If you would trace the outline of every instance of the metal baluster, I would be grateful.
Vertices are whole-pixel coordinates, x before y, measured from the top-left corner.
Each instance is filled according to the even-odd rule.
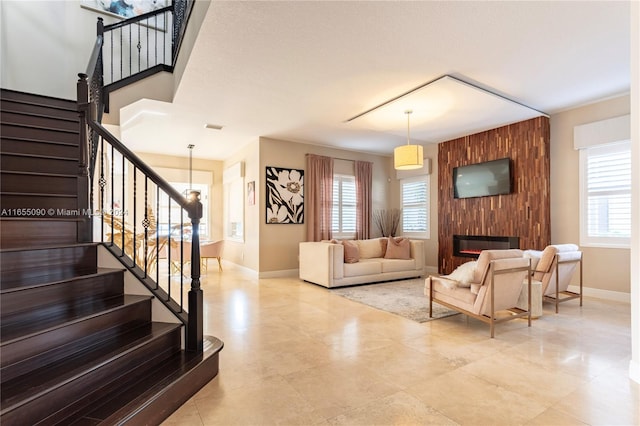
[[[131,29],[131,25],[128,25],[129,31],[129,73],[127,77],[131,76],[132,74],[132,40]]]
[[[158,53],[157,49],[158,45],[158,32],[156,29],[154,36],[155,36],[154,51],[154,59],[156,65],[158,62]],[[154,17],[154,21],[157,29],[157,17],[158,16]]]
[[[149,209],[147,208],[148,198],[148,178],[145,174],[144,191],[144,217],[143,221],[144,233],[144,246],[143,250],[144,256],[144,277],[146,278],[148,274],[148,266],[149,262],[148,260],[149,256],[148,251],[148,229],[150,225],[149,213]]]
[[[160,253],[159,244],[159,227],[160,205],[160,188],[156,183],[156,214],[155,212],[156,220],[156,259],[157,263],[156,274],[156,291],[159,287],[159,266],[160,268],[159,261],[159,251]],[[167,256],[169,252],[169,236],[167,236],[167,241],[165,245],[167,252]]]
[[[107,182],[104,177],[104,138],[100,138],[100,177],[99,181],[100,191],[100,212],[101,222],[100,220],[101,226],[101,241],[104,242],[104,213],[105,209],[104,202],[104,188]]]
[[[142,71],[141,70],[141,42],[140,35],[141,37],[140,30],[140,26],[141,26],[138,22],[137,26],[138,30],[138,41],[137,45],[138,53],[138,72]]]
[[[136,266],[137,264],[137,244],[136,246],[137,234],[136,230],[137,224],[137,217],[136,215],[137,211],[136,206],[137,208],[137,185],[136,178],[137,172],[137,168],[134,164],[133,169],[133,231],[132,238],[133,240],[132,247],[133,245],[132,254],[133,265]],[[124,218],[124,211],[123,216]]]
[[[165,64],[167,63],[166,58],[166,34],[169,29],[167,28],[168,26],[167,13],[165,12],[163,16],[164,18],[165,27],[165,31],[163,33],[163,64]]]
[[[115,150],[113,145],[111,145],[111,174],[110,178],[111,182],[111,201],[110,205],[111,223],[111,247],[115,244],[114,222],[115,204],[114,206],[115,188],[113,179],[114,175],[114,168],[115,160],[114,156]]]
[[[183,291],[184,279],[184,275],[182,272],[180,275],[180,311],[182,311],[183,303]],[[181,208],[180,213],[180,225],[181,233],[182,237],[180,238],[184,239],[183,233],[184,227],[184,209]],[[181,245],[182,249],[181,258],[181,265],[183,268],[184,262],[185,264],[184,258],[183,245]],[[193,265],[190,266],[193,267]]]
[[[113,60],[114,62],[113,49],[114,44],[113,37],[113,36],[114,30],[110,31],[110,51],[111,49],[110,60],[111,64],[110,65],[110,82],[108,83],[112,83],[114,80],[114,74],[113,76],[114,71],[114,67]]]
[[[124,172],[125,168],[125,157],[121,153],[122,161],[122,188],[120,208],[122,213],[122,243],[121,247],[123,257],[125,254],[125,231],[126,229],[124,213],[126,203],[125,202],[125,178],[124,180],[125,174]]]
[[[172,238],[171,225],[171,198],[167,193],[168,199],[168,231],[169,235],[168,242],[169,246],[168,247],[168,257],[167,255],[168,263],[168,276],[167,283],[168,293],[167,291],[169,301],[170,297],[171,277],[171,242]]]
[[[120,79],[123,79],[123,53],[122,46],[123,48],[122,32],[123,32],[122,28],[119,29],[120,37]]]

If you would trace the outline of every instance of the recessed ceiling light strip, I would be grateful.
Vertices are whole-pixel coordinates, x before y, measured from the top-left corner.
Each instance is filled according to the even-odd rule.
[[[449,78],[461,83],[490,94],[505,100],[532,110],[537,112],[544,116],[548,117],[548,114],[524,104],[492,91],[486,89],[475,84],[470,83],[450,75],[446,74],[423,84],[397,96],[352,117],[344,121],[346,123],[354,120],[393,102],[403,97],[445,78]]]

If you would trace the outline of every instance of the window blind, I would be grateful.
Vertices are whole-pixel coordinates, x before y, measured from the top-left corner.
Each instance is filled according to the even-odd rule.
[[[352,236],[356,231],[356,195],[355,176],[341,175],[334,175],[333,184],[332,228],[333,234],[338,237],[345,236]]]
[[[428,184],[424,177],[419,179],[403,180],[401,184],[402,198],[402,227],[403,233],[424,233],[428,231]]]
[[[619,143],[586,148],[586,228],[588,238],[630,238],[631,228],[631,167],[630,142]]]

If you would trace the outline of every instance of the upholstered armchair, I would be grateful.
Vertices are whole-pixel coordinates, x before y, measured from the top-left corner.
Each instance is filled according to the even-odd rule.
[[[453,280],[448,277],[431,276],[426,279],[425,288],[425,293],[429,295],[429,312],[432,317],[433,303],[437,303],[489,324],[491,338],[495,333],[495,324],[517,318],[528,318],[528,326],[531,326],[531,302],[530,298],[526,309],[517,308],[517,302],[522,289],[523,280],[528,281],[529,295],[531,286],[530,259],[523,257],[523,251],[516,249],[510,250],[486,250],[481,252],[469,281],[465,282]]]
[[[206,272],[208,265],[208,259],[213,258],[217,259],[219,268],[219,271],[222,271],[221,259],[224,246],[224,240],[220,240],[215,242],[206,242],[200,244],[201,269]],[[176,240],[172,240],[170,245],[171,247],[171,255],[172,271],[176,272],[181,270],[187,264],[191,262],[191,255],[192,245],[190,241],[182,241],[182,261],[183,265],[180,269],[180,242]],[[160,252],[160,258],[167,258],[167,252],[166,247]]]
[[[215,242],[202,243],[200,246],[200,253],[202,265],[204,270],[206,270],[208,266],[208,261],[210,258],[214,258],[218,260],[219,271],[222,272],[222,268],[221,259],[224,247],[224,240],[220,240]]]
[[[556,314],[559,310],[559,303],[575,299],[579,299],[580,306],[582,306],[582,254],[577,245],[573,244],[548,245],[542,252],[539,260],[533,268],[533,279],[541,281],[543,300],[554,303]],[[578,285],[579,289],[578,293],[567,290],[577,269],[579,272]]]

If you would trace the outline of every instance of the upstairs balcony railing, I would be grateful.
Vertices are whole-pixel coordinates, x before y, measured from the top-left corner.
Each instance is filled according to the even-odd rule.
[[[97,25],[97,35],[86,73],[80,73],[77,85],[77,98],[81,129],[79,180],[79,193],[91,213],[79,226],[80,240],[101,242],[163,303],[185,324],[185,346],[188,351],[202,352],[203,348],[202,290],[200,284],[200,258],[199,227],[202,214],[202,205],[196,192],[181,194],[101,125],[109,90],[127,85],[160,70],[172,71],[176,60],[193,1],[173,1],[171,6],[114,24],[105,26],[99,17]],[[190,276],[190,287],[185,284]]]

